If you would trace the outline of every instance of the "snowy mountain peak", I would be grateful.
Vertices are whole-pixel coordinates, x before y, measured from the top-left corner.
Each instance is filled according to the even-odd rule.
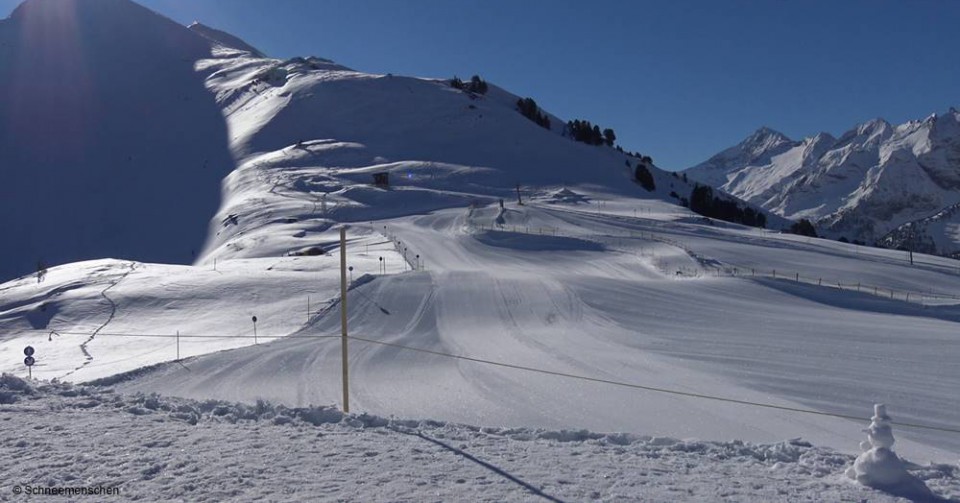
[[[891,129],[891,125],[885,120],[881,118],[875,118],[858,126],[857,130],[859,135],[881,133],[890,129]]]
[[[759,158],[766,153],[788,144],[793,144],[793,141],[785,135],[764,125],[744,140],[740,145],[742,151],[747,154],[755,158]]]
[[[816,145],[818,146],[828,144],[833,144],[838,140],[833,136],[826,132],[821,132],[812,137],[806,138],[802,141],[806,145]]]
[[[728,182],[728,174],[738,166],[755,165],[764,165],[769,163],[770,159],[795,146],[795,142],[780,132],[764,126],[757,130],[738,144],[723,151],[697,166],[688,170],[694,179],[713,186],[719,187]]]
[[[766,126],[763,126],[759,128],[742,143],[753,145],[762,144],[775,145],[785,142],[791,142],[792,140],[782,133]]]

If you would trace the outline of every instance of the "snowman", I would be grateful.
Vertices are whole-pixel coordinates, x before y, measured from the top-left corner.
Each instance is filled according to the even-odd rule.
[[[933,495],[923,482],[909,473],[906,469],[905,464],[892,449],[895,439],[892,432],[892,423],[884,404],[876,404],[870,426],[863,431],[867,434],[867,440],[859,443],[863,452],[846,472],[848,477],[866,486],[904,496],[922,499]]]

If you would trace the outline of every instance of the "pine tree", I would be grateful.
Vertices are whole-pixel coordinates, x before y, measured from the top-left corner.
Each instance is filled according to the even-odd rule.
[[[475,93],[481,94],[485,94],[488,89],[487,83],[478,75],[472,75],[470,83],[468,86],[468,90]]]
[[[37,275],[38,283],[40,283],[44,280],[47,273],[47,268],[43,261],[39,260],[37,266]]]
[[[640,185],[649,192],[655,191],[655,183],[652,174],[646,166],[642,163],[637,165],[635,172],[635,178]]]
[[[791,225],[787,232],[804,236],[813,237],[819,237],[814,226],[808,219],[801,219],[801,220]]]
[[[614,130],[610,128],[603,129],[603,135],[605,142],[607,146],[613,146],[616,139],[616,136]]]

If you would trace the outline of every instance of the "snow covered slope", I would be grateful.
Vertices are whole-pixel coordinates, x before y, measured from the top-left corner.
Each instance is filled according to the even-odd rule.
[[[809,218],[830,236],[872,242],[905,223],[933,216],[960,201],[960,112],[951,108],[948,112],[896,126],[879,119],[859,125],[836,139],[825,133],[796,142],[770,129],[762,128],[739,144],[686,171],[690,178],[715,186],[785,217],[793,219]],[[960,241],[932,228],[928,242],[936,246],[928,251],[947,254],[960,250]]]
[[[38,261],[53,265],[85,259],[114,257],[156,262],[190,263],[204,246],[207,221],[217,209],[221,179],[235,167],[228,148],[227,127],[215,99],[204,86],[204,75],[193,68],[197,60],[211,56],[210,40],[127,0],[29,0],[14,10],[9,19],[0,21],[0,136],[0,232],[5,245],[0,250],[0,279],[5,280],[37,270]]]
[[[267,59],[222,41],[214,45],[194,67],[224,116],[236,169],[224,178],[221,207],[210,223],[207,244],[192,267],[117,260],[80,262],[52,268],[42,284],[29,276],[0,285],[0,370],[23,374],[22,346],[37,348],[36,376],[82,382],[111,377],[120,390],[246,401],[262,398],[291,406],[339,402],[340,389],[337,303],[338,227],[348,225],[348,264],[354,268],[348,303],[351,334],[370,340],[351,343],[354,410],[498,426],[569,428],[773,442],[799,436],[843,450],[855,451],[863,422],[633,389],[442,357],[437,352],[735,400],[864,417],[876,402],[887,402],[897,419],[947,428],[960,423],[956,334],[958,285],[956,261],[920,255],[912,268],[902,253],[805,238],[704,219],[675,203],[693,188],[680,178],[652,168],[656,189],[650,193],[632,180],[636,161],[611,148],[577,143],[562,135],[559,118],[548,131],[517,113],[517,97],[491,84],[487,95],[471,95],[440,80],[361,73],[322,58]],[[955,460],[960,440],[945,431],[904,430],[901,451],[915,459]],[[390,173],[388,188],[372,184],[378,173]],[[402,344],[431,354],[383,344]]]
[[[445,80],[361,73],[322,58],[295,58],[283,61],[226,53],[201,62],[202,69],[212,72],[208,84],[226,113],[234,155],[240,160],[238,169],[226,179],[225,199],[211,229],[211,239],[202,259],[275,255],[308,243],[311,233],[324,230],[334,222],[358,222],[437,209],[516,199],[518,186],[522,198],[562,189],[597,190],[616,196],[658,200],[676,204],[689,197],[693,185],[651,165],[655,189],[649,192],[633,180],[638,160],[612,148],[578,143],[564,136],[563,121],[552,116],[550,131],[521,116],[516,107],[518,97],[492,84],[484,95],[454,89]],[[389,173],[391,190],[372,187],[374,173]],[[771,214],[767,226],[778,229],[789,223]]]
[[[0,168],[5,176],[0,195],[0,231],[18,243],[0,252],[0,280],[36,271],[40,261],[47,265],[107,257],[153,262],[188,263],[196,259],[204,248],[206,224],[216,210],[221,180],[240,162],[251,166],[255,153],[279,152],[302,139],[314,141],[301,151],[313,165],[337,159],[336,168],[364,168],[435,177],[439,186],[482,181],[487,194],[507,197],[516,184],[596,183],[623,193],[667,199],[672,191],[687,197],[691,188],[654,168],[658,189],[650,195],[633,183],[628,157],[609,148],[578,144],[559,136],[563,122],[552,116],[553,131],[546,131],[518,114],[515,108],[517,97],[493,86],[486,96],[472,95],[449,88],[443,81],[358,73],[321,58],[270,60],[240,38],[197,23],[185,28],[127,0],[27,0],[7,20],[0,22],[0,91],[6,98],[0,106]],[[459,174],[436,175],[426,164]],[[228,195],[238,194],[237,187],[227,187]],[[208,250],[223,243],[210,242]]]

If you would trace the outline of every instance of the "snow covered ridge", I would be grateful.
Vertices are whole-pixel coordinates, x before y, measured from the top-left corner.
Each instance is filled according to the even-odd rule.
[[[796,142],[769,128],[762,128],[740,143],[685,171],[690,178],[712,185],[790,219],[810,218],[827,236],[898,246],[903,244],[904,238],[880,239],[904,224],[931,217],[960,202],[960,112],[951,107],[947,112],[894,126],[879,118],[859,125],[837,138],[825,133]],[[911,239],[920,246],[947,255],[960,250],[960,233],[956,232],[956,223],[951,219],[946,224],[922,225]]]
[[[521,98],[491,83],[483,95],[452,88],[447,80],[363,73],[317,57],[276,60],[228,50],[198,62],[198,69],[209,74],[207,85],[224,111],[238,168],[225,179],[222,207],[212,222],[210,239],[199,260],[284,254],[297,244],[288,242],[277,224],[294,223],[309,236],[340,222],[362,222],[441,209],[516,200],[518,187],[522,197],[569,188],[582,192],[600,191],[620,197],[663,201],[678,206],[692,195],[694,184],[651,165],[649,189],[636,182],[637,158],[611,147],[583,144],[563,135],[563,120],[546,113],[556,126],[548,130],[527,119],[516,106]],[[788,221],[770,213],[767,227],[779,229],[789,226]],[[389,187],[374,187],[373,175],[388,175]],[[219,226],[233,214],[236,225]]]
[[[652,166],[656,189],[649,193],[634,182],[635,158],[611,148],[581,144],[561,136],[562,120],[545,113],[556,126],[551,132],[524,118],[517,106],[519,97],[491,84],[483,96],[451,89],[446,80],[369,74],[352,70],[322,58],[272,59],[234,35],[196,23],[186,28],[129,0],[27,0],[0,24],[0,92],[15,106],[0,108],[0,166],[13,166],[0,191],[0,226],[21,242],[0,254],[0,280],[7,280],[52,265],[108,257],[176,264],[192,263],[221,245],[215,224],[232,213],[247,219],[236,205],[238,198],[254,199],[263,188],[283,191],[288,175],[280,167],[323,168],[329,177],[354,168],[352,183],[367,182],[373,170],[411,176],[413,186],[504,198],[518,184],[535,187],[590,184],[640,198],[653,198],[678,204],[692,186]],[[448,197],[431,207],[461,205],[466,197]],[[248,192],[244,175],[255,175],[263,185]],[[432,165],[450,169],[445,175],[432,171]],[[289,211],[275,206],[264,211]]]
[[[803,498],[824,501],[902,501],[895,496],[858,485],[842,474],[855,463],[853,458],[797,439],[773,444],[753,444],[741,441],[707,442],[635,435],[534,429],[483,428],[445,422],[390,419],[367,415],[345,415],[331,407],[286,408],[261,401],[253,406],[212,400],[198,401],[150,395],[121,395],[106,387],[26,381],[5,373],[0,379],[0,427],[5,434],[0,447],[0,466],[7,492],[16,487],[118,487],[124,499],[252,500],[265,498],[390,500],[395,501],[452,500],[519,501],[539,497],[555,501],[701,501],[722,499],[736,501],[796,501]],[[948,465],[911,466],[916,480],[944,498],[960,497],[960,468]],[[931,494],[928,501],[942,501]]]

